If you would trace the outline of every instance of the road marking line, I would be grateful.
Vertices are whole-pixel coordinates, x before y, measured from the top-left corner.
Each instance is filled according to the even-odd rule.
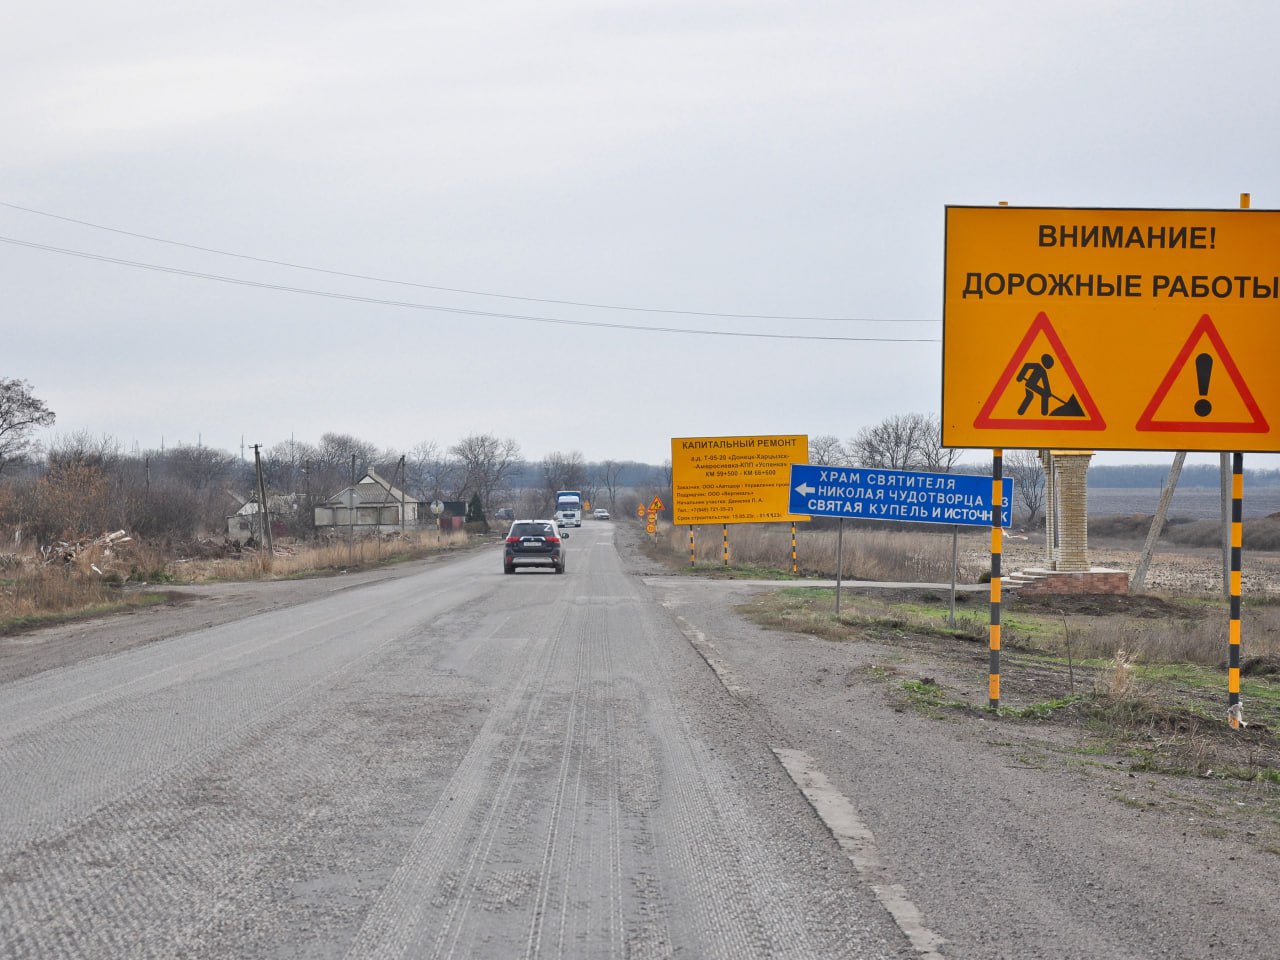
[[[936,948],[948,941],[925,926],[920,910],[910,900],[903,885],[890,882],[870,829],[863,823],[851,801],[835,788],[810,756],[800,750],[772,748],[784,768],[853,863],[859,875],[870,881],[872,891],[920,956],[933,960],[946,960]],[[677,626],[731,694],[740,695],[746,688],[716,653],[716,648],[704,633],[682,616],[675,614]],[[664,601],[663,606],[670,610],[673,605]]]
[[[800,750],[773,748],[774,752],[789,775],[853,863],[860,876],[868,879],[877,899],[885,908],[919,954],[931,960],[945,960],[936,949],[947,941],[924,925],[921,913],[907,895],[905,888],[899,884],[887,882],[887,871],[870,830],[861,819],[851,801],[837,790],[809,755]]]
[[[675,615],[678,626],[685,637],[711,668],[727,691],[736,696],[742,694],[746,689],[739,679],[722,659],[717,655],[715,646],[704,633],[682,616]],[[664,602],[663,606],[670,609],[670,605]]]

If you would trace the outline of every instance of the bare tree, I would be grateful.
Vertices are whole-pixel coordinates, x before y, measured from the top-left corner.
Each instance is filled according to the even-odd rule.
[[[948,473],[960,458],[962,450],[958,448],[949,448],[942,446],[941,440],[942,432],[941,418],[938,414],[925,415],[925,422],[918,452],[921,469],[930,472]]]
[[[891,415],[875,425],[862,428],[848,444],[854,462],[859,466],[889,469],[910,470],[919,467],[919,449],[927,429],[926,418],[919,414]]]
[[[197,492],[212,487],[221,489],[235,473],[237,461],[233,455],[220,449],[201,446],[180,445],[166,451],[163,456],[163,467],[166,474]]]
[[[913,413],[893,415],[872,426],[865,427],[847,444],[851,462],[861,466],[901,470],[928,470],[934,472],[948,472],[960,456],[960,451],[941,447],[940,419],[936,415]]]
[[[0,471],[11,461],[26,454],[31,446],[30,434],[35,428],[49,426],[55,422],[55,413],[31,393],[31,385],[24,380],[0,378]]]
[[[494,500],[511,474],[520,463],[520,452],[518,443],[512,439],[501,439],[489,434],[473,434],[466,437],[450,448],[450,454],[457,459],[462,480],[459,494],[478,494],[486,515],[490,513]]]
[[[1027,513],[1026,524],[1032,526],[1045,504],[1045,477],[1043,464],[1037,451],[1028,449],[1013,449],[1005,452],[1003,458],[1003,473],[1014,481],[1015,499],[1021,502]]]
[[[444,453],[435,441],[421,441],[408,454],[408,468],[409,486],[424,499],[449,496],[458,482],[459,472],[459,464]]]
[[[271,446],[263,456],[263,468],[264,478],[269,490],[290,493],[307,492],[310,465],[318,459],[318,450],[312,445],[292,439]]]
[[[105,434],[99,437],[93,436],[90,432],[82,430],[58,437],[50,443],[47,456],[50,469],[80,465],[92,466],[100,469],[115,466],[122,460],[123,454],[121,446],[117,439]]]
[[[555,495],[560,490],[580,490],[586,485],[587,473],[585,462],[581,453],[576,450],[566,454],[557,452],[547,455],[539,466],[542,474],[543,508],[549,509],[555,507]]]
[[[604,460],[597,466],[596,475],[598,485],[604,489],[608,500],[608,509],[612,512],[616,512],[616,502],[619,489],[619,481],[624,465],[620,462],[613,460]]]
[[[327,496],[360,478],[369,468],[378,455],[376,446],[351,435],[328,432],[322,435],[317,449],[313,467],[313,483]],[[354,456],[356,477],[352,477],[352,460]]]
[[[842,441],[833,435],[819,435],[809,438],[808,463],[813,465],[836,466],[848,464],[848,454]]]

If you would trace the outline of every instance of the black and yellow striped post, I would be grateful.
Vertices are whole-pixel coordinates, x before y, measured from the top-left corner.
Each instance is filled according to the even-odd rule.
[[[999,709],[1000,695],[1000,660],[1001,638],[1000,611],[1001,600],[1002,504],[1002,450],[996,448],[993,452],[992,470],[993,484],[992,507],[990,601],[989,668],[989,707],[994,710]]]
[[[1228,688],[1228,723],[1234,729],[1239,729],[1243,721],[1243,710],[1240,697],[1241,651],[1242,527],[1243,485],[1243,454],[1238,452],[1233,454],[1232,477],[1230,580]]]
[[[728,524],[722,524],[723,538],[723,564],[726,568],[729,564],[729,551],[728,528]]]
[[[792,571],[793,575],[798,574],[797,549],[796,528],[796,523],[792,520],[791,527],[791,553]]]
[[[695,542],[695,529],[693,525],[689,525],[690,566],[693,567],[696,565]]]

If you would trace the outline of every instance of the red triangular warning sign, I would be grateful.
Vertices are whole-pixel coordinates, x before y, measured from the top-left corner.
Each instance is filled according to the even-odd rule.
[[[976,428],[1026,429],[1104,430],[1106,425],[1059,336],[1045,313],[1040,312],[1016,349],[974,421]]]
[[[1269,426],[1210,316],[1205,314],[1195,326],[1136,424],[1136,430],[1237,433],[1260,433],[1269,431]]]

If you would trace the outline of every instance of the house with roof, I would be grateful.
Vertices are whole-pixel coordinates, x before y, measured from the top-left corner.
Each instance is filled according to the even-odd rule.
[[[314,510],[314,521],[318,532],[370,534],[396,531],[419,524],[421,517],[431,518],[424,504],[406,494],[370,469],[359,482],[345,488],[317,505]]]
[[[263,532],[257,497],[245,498],[228,489],[227,494],[239,505],[236,512],[227,516],[225,534],[228,539],[241,544],[262,538]],[[297,516],[299,509],[299,497],[295,494],[271,494],[268,498],[268,510],[273,536],[277,538],[289,535],[289,523]]]

